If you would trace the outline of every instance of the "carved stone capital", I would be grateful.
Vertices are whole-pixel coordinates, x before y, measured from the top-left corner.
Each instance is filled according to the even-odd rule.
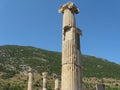
[[[30,67],[29,66],[28,73],[33,73],[35,71]]]
[[[64,13],[64,12],[65,9],[69,9],[72,13],[74,13],[78,14],[79,13],[79,9],[75,6],[73,2],[69,2],[65,4],[59,8],[59,13]]]
[[[55,74],[53,74],[53,78],[55,79],[59,79],[61,77],[59,75]]]
[[[43,78],[47,78],[48,74],[47,72],[43,72],[42,74]]]

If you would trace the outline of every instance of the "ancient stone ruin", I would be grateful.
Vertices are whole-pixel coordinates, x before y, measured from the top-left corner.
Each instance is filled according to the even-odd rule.
[[[34,78],[33,69],[31,68],[29,68],[28,73],[28,90],[34,90],[32,89],[33,87],[33,76]]]
[[[82,61],[81,59],[80,42],[80,35],[82,35],[82,31],[78,28],[76,26],[75,14],[77,14],[79,13],[79,9],[71,2],[69,2],[65,4],[59,8],[59,12],[62,13],[63,13],[63,19],[62,36],[62,71],[61,76],[62,80],[61,83],[61,87],[60,89],[59,81],[59,77],[58,75],[54,75],[55,83],[55,88],[53,89],[58,90],[82,90],[82,78],[81,61]],[[47,90],[47,78],[48,74],[47,72],[43,72],[42,74],[43,78],[43,90]],[[28,90],[32,90],[32,84],[33,76],[32,72],[29,72],[29,73]]]
[[[48,73],[46,72],[44,72],[42,73],[43,77],[43,90],[47,90],[47,79]]]
[[[80,43],[80,39],[79,37],[82,33],[80,29],[76,27],[75,13],[76,14],[80,13],[79,12],[79,9],[71,2],[69,2],[60,7],[59,12],[62,13],[63,13],[63,19],[62,36],[62,71],[61,78],[62,76],[61,86],[61,90],[82,90],[82,82],[81,61]]]
[[[55,80],[55,90],[60,90],[60,88],[59,81],[60,83],[59,78],[60,78],[59,75],[54,74],[56,75],[53,76]]]

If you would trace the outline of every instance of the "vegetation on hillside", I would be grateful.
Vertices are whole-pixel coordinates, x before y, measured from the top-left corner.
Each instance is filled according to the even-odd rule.
[[[88,56],[84,55],[83,58],[83,64],[82,62],[83,66],[83,76],[86,77],[93,77],[102,78],[106,77],[107,78],[111,78],[120,79],[120,65],[117,64],[112,62],[108,62],[107,60],[100,58],[98,58],[94,56]]]

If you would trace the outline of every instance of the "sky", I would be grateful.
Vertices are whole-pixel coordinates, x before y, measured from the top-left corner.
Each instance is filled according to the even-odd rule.
[[[58,12],[59,7],[65,3],[69,1],[69,0],[0,0],[0,46],[5,45],[14,45],[31,46],[39,48],[41,48],[52,51],[56,51],[61,52],[62,38],[62,14]],[[120,0],[71,0],[80,9],[80,13],[76,15],[75,14],[76,18],[77,27],[81,29],[83,34],[80,38],[81,46],[81,50],[82,54],[94,56],[106,59],[112,62],[114,62],[120,64],[120,12]]]

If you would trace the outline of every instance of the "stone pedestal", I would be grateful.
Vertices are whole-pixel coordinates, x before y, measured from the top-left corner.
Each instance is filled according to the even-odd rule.
[[[105,90],[105,85],[103,84],[97,84],[96,86],[96,90]]]
[[[63,13],[63,20],[62,37],[62,75],[61,90],[82,90],[82,82],[81,65],[81,59],[80,42],[80,37],[78,37],[82,34],[81,30],[76,27],[76,22],[74,14],[78,14],[79,12],[78,8],[71,2],[69,2],[60,7],[59,12],[62,13]]]
[[[48,73],[47,72],[43,72],[42,74],[43,78],[43,90],[47,90],[47,79]]]
[[[55,74],[54,76],[55,82],[55,90],[60,90],[59,83],[59,76]]]
[[[28,73],[28,89],[26,90],[32,90],[33,86],[33,69],[29,68]]]

